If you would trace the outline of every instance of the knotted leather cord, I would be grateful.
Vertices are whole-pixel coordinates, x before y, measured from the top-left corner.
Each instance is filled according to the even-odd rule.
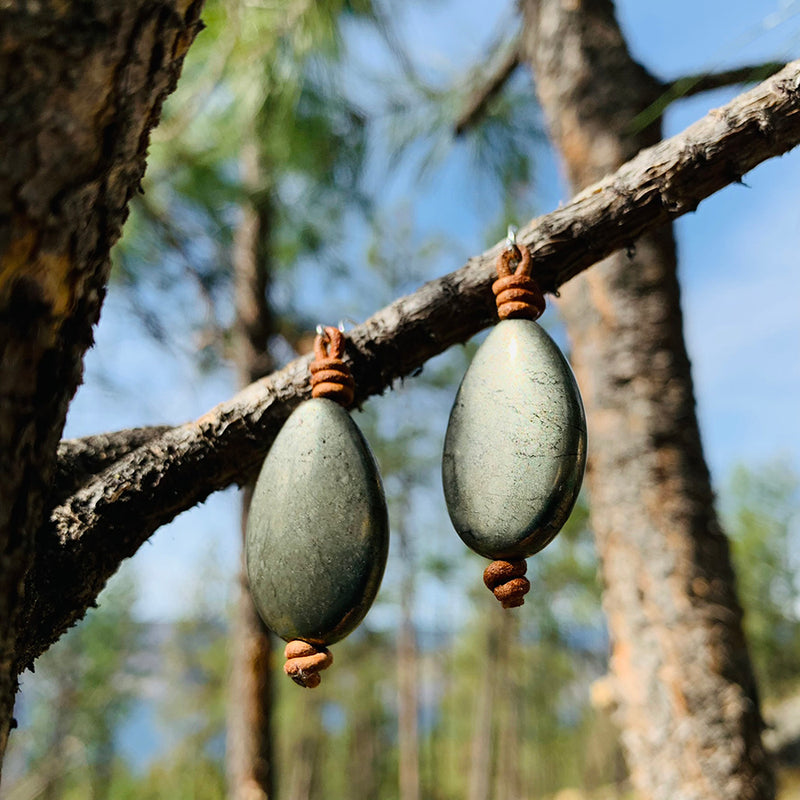
[[[504,608],[511,608],[520,606],[524,604],[524,596],[530,589],[530,582],[524,576],[527,570],[526,560],[508,561],[501,560],[493,561],[485,570],[483,575],[484,583],[494,594]]]
[[[524,246],[520,249],[516,244],[500,253],[496,265],[498,278],[491,286],[496,299],[498,315],[501,320],[515,318],[537,320],[545,310],[545,299],[537,283],[530,274],[532,266],[530,251]],[[512,272],[512,262],[517,262],[516,269]]]
[[[350,406],[353,402],[355,385],[349,366],[341,359],[344,353],[344,334],[338,329],[328,325],[323,331],[315,337],[314,346],[315,359],[310,365],[312,392],[313,398],[326,398],[336,401],[344,407]]]
[[[295,683],[306,688],[314,688],[320,684],[321,680],[319,672],[329,667],[333,661],[333,656],[327,648],[321,646],[319,647],[301,640],[292,640],[285,647],[284,655],[287,660],[284,666],[284,671]]]

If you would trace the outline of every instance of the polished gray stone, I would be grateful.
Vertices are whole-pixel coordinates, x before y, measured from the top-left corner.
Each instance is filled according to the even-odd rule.
[[[522,559],[544,548],[564,525],[572,509],[581,485],[586,459],[586,425],[582,403],[574,376],[562,353],[537,323],[516,318],[499,322],[479,349],[460,386],[449,421],[443,453],[443,481],[447,505],[454,527],[467,545],[486,558]]]
[[[267,455],[255,488],[247,526],[245,551],[250,588],[256,606],[266,625],[284,640],[299,639],[326,646],[343,638],[362,621],[377,593],[384,570],[388,549],[388,519],[383,489],[373,455],[351,416],[334,401],[314,398],[301,404],[285,423]]]

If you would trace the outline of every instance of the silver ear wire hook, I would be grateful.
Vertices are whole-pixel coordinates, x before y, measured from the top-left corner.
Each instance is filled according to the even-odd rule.
[[[358,325],[357,321],[350,317],[343,318],[339,322],[338,328],[343,334],[345,331],[345,324],[348,323],[352,326]]]
[[[329,339],[328,333],[325,328],[322,324],[317,324],[316,329],[316,334],[322,337],[324,342],[328,343]]]
[[[518,231],[518,227],[510,223],[507,228],[506,249],[510,250],[516,247],[516,235]]]

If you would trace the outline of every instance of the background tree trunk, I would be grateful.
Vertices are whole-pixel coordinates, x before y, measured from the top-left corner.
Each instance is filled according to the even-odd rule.
[[[498,684],[498,672],[500,668],[500,644],[503,633],[499,606],[492,605],[488,613],[497,620],[497,624],[490,624],[486,630],[484,662],[477,693],[470,750],[468,793],[468,800],[490,800],[492,779],[495,761],[493,728],[495,704]]]
[[[175,85],[184,54],[199,29],[200,0],[162,0],[154,2],[112,0],[65,3],[12,0],[0,9],[0,762],[11,723],[17,671],[16,636],[25,576],[33,560],[35,533],[44,519],[56,455],[68,404],[81,378],[83,354],[92,341],[92,327],[98,318],[109,271],[109,250],[118,238],[130,198],[142,178],[150,130],[156,124],[164,98]]]
[[[272,681],[272,644],[269,632],[256,611],[249,589],[246,571],[242,562],[232,634],[232,659],[229,702],[227,749],[228,796],[234,800],[266,800],[274,797],[275,778],[271,719],[273,692]],[[252,141],[241,154],[242,183],[252,195],[242,205],[242,217],[234,240],[235,304],[235,357],[240,385],[245,386],[271,372],[274,366],[269,350],[269,339],[273,331],[273,319],[267,296],[269,283],[270,202],[264,184],[257,146]],[[244,536],[253,487],[249,485],[242,491],[242,532]]]
[[[419,697],[419,661],[416,630],[413,615],[413,601],[415,584],[414,575],[415,565],[409,553],[408,534],[401,523],[402,530],[398,533],[401,551],[405,560],[405,572],[401,584],[401,617],[397,640],[398,720],[398,750],[399,800],[420,800]]]
[[[40,800],[61,800],[64,795],[64,786],[65,768],[68,758],[67,752],[70,739],[70,729],[74,722],[75,700],[77,696],[75,670],[66,670],[56,676],[56,690],[53,704],[54,716],[47,741],[46,755],[38,770],[42,782]]]
[[[696,420],[690,366],[683,339],[674,239],[669,226],[639,238],[629,253],[619,252],[564,287],[560,304],[573,346],[572,359],[585,398],[589,427],[588,479],[593,524],[605,582],[604,601],[613,643],[611,666],[620,724],[634,784],[644,797],[675,800],[772,798],[773,780],[760,737],[762,726],[753,674],[743,635],[727,540],[719,527]],[[609,0],[524,0],[525,51],[534,68],[537,92],[574,190],[598,180],[662,136],[659,124],[636,131],[633,118],[657,98],[660,84],[630,57]]]
[[[303,711],[299,719],[293,720],[292,732],[295,736],[295,741],[285,778],[282,778],[281,796],[289,800],[322,800],[325,796],[325,784],[323,772],[325,757],[324,739],[325,735],[321,725],[320,708],[323,700],[319,692],[310,692],[303,699],[301,707]]]
[[[518,652],[520,615],[506,609],[494,608],[495,613],[499,610],[497,645],[497,669],[495,676],[497,685],[492,724],[495,730],[497,754],[494,781],[493,800],[522,800],[530,791],[531,787],[525,785],[521,772],[524,762],[520,746],[521,737],[519,712],[523,705],[518,682],[518,666],[524,661]]]

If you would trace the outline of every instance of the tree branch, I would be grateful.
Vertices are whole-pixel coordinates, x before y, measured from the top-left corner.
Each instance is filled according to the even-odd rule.
[[[681,77],[669,84],[665,84],[665,89],[673,94],[673,99],[692,96],[721,88],[763,81],[785,67],[787,63],[778,61],[752,65],[748,65],[718,72],[709,72]]]
[[[785,67],[785,62],[771,61],[758,64],[753,64],[716,72],[707,72],[684,76],[663,84],[663,94],[636,119],[636,126],[643,128],[661,116],[669,105],[676,101],[721,88],[763,81]],[[521,62],[519,41],[518,39],[480,85],[476,86],[468,98],[454,125],[454,136],[460,137],[484,118],[489,102],[500,93],[509,79]]]
[[[99,473],[52,512],[50,525],[39,533],[36,562],[29,577],[27,623],[22,628],[20,669],[28,665],[92,604],[107,579],[157,528],[219,489],[252,479],[283,421],[308,394],[308,356],[252,385],[196,420],[158,434]],[[639,235],[695,209],[700,201],[741,177],[762,161],[781,154],[800,143],[800,61],[793,62],[774,77],[704,117],[681,134],[643,151],[612,175],[581,192],[571,203],[531,222],[518,233],[518,240],[531,248],[536,279],[549,292],[617,249],[632,246]],[[494,319],[490,286],[500,243],[457,270],[392,303],[348,334],[348,354],[357,384],[357,403],[385,390],[394,381],[420,368],[429,358],[470,337]]]
[[[57,464],[52,493],[52,498],[58,504],[64,501],[90,479],[100,473],[111,464],[152,440],[170,430],[170,425],[135,428],[89,436],[84,438],[63,440],[59,443]]]
[[[460,136],[484,117],[488,104],[503,88],[520,63],[520,43],[518,38],[503,58],[480,85],[476,86],[469,96],[461,113],[455,122],[454,133],[456,137]]]
[[[766,62],[761,64],[749,65],[722,71],[701,73],[681,77],[669,83],[663,83],[663,93],[651,105],[638,115],[634,123],[637,128],[644,128],[663,115],[667,107],[676,101],[721,88],[762,81],[784,68],[786,62]]]

